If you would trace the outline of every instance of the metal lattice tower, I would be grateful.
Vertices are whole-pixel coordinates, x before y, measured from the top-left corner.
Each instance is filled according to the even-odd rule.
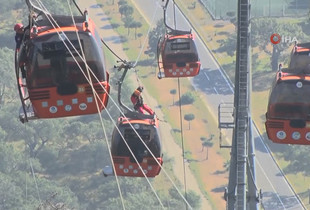
[[[259,196],[258,195],[255,182],[255,163],[254,148],[251,125],[252,122],[250,112],[250,104],[251,80],[249,56],[250,38],[249,26],[250,20],[250,5],[249,0],[238,0],[238,23],[237,44],[236,61],[234,105],[234,111],[233,115],[234,117],[233,136],[231,150],[231,155],[229,177],[228,189],[226,189],[224,197],[227,202],[227,209],[231,210],[235,209],[240,210],[248,209],[253,210],[258,209]]]

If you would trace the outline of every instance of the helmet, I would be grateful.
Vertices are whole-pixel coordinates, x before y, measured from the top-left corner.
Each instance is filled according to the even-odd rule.
[[[23,29],[23,24],[21,23],[17,23],[16,25],[15,23],[14,30],[15,31],[19,31],[22,27]]]
[[[140,86],[136,89],[140,92],[142,92],[144,88],[143,86]]]

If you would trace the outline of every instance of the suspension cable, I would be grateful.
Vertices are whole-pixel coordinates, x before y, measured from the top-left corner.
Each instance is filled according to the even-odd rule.
[[[146,44],[148,39],[148,36],[152,28],[152,26],[154,23],[157,12],[159,7],[158,8],[158,4],[155,5],[157,5],[152,17],[151,22],[149,26],[148,31],[146,35],[142,46],[141,47],[141,48],[135,62],[133,65],[134,70],[137,82],[140,87],[140,83],[141,84],[136,68],[135,68],[137,65],[138,61],[139,61]]]
[[[108,151],[110,152],[109,147],[110,149],[106,132],[102,118],[101,114],[100,113],[100,109],[98,103],[98,99],[96,99],[99,98],[98,94],[96,98],[95,94],[96,92],[94,88],[93,84],[91,80],[90,69],[88,65],[87,64],[84,52],[82,49],[81,52],[83,57],[82,60],[83,60],[87,69],[87,71],[88,75],[86,76],[80,66],[79,66],[84,75],[91,86],[95,101],[97,109],[100,119],[101,124],[105,138],[108,147]],[[119,192],[122,205],[123,209],[125,210],[124,202],[120,187],[119,180],[118,182],[118,177],[116,174],[116,180]],[[45,13],[46,16],[54,28],[55,28],[58,34],[58,31],[50,19],[51,18],[57,25],[57,23],[53,18],[51,14]],[[41,7],[48,11],[41,1],[39,0],[37,0]],[[74,25],[75,25],[74,19],[73,16],[70,5],[69,6],[70,10]],[[73,54],[72,53],[68,47],[66,46],[70,53],[73,58],[74,58]],[[78,35],[79,43],[81,45],[80,39]],[[78,64],[77,60],[75,58],[75,62]],[[112,160],[112,156],[110,155],[111,160]],[[65,45],[67,44],[63,41],[63,42]],[[78,51],[75,48],[76,52]],[[70,42],[68,38],[67,40]],[[71,42],[70,44],[73,46]],[[59,25],[58,28],[60,28]],[[81,49],[83,48],[81,47],[80,47]],[[115,167],[114,170],[115,172]],[[50,14],[50,18],[49,16]]]
[[[30,157],[29,161],[31,169],[31,172],[36,186],[37,194],[37,195],[39,199],[40,204],[42,205],[41,199],[40,196],[39,188],[37,183],[35,173],[34,172],[32,162]]]
[[[25,140],[25,159],[27,163],[27,158],[28,160],[28,161],[31,171],[32,176],[35,184],[37,196],[39,200],[40,205],[42,205],[41,196],[40,198],[40,193],[36,178],[32,163],[31,158],[28,159],[28,156],[26,154],[26,150],[27,146],[26,146],[27,144]],[[28,196],[28,187],[27,180],[28,182],[27,177],[27,171],[26,169],[25,176],[25,183],[26,181],[25,186],[26,184],[25,189],[26,187],[25,191],[27,192],[25,192],[26,200],[26,204],[27,206]],[[23,124],[25,125],[24,128],[24,133],[28,133],[26,129],[27,124]],[[27,138],[29,139],[29,137],[27,134],[26,137]]]
[[[28,196],[28,181],[27,176],[28,172],[27,174],[27,168],[25,171],[25,189],[26,187],[25,192],[25,198],[26,196],[25,202],[25,206],[27,206]],[[27,163],[28,161],[27,162],[28,158],[26,154],[27,147],[26,144],[26,140],[25,143],[25,159]],[[25,123],[24,130],[25,132],[23,133],[27,133],[26,130],[26,125]]]
[[[175,0],[173,0],[173,11],[174,17],[174,21],[175,31],[177,27],[176,22],[176,13],[175,4]]]
[[[98,94],[94,91],[92,92],[96,93],[97,97],[95,97],[97,104],[96,102],[97,109],[99,113],[101,119],[103,130],[104,128],[103,121],[100,114],[100,111],[97,100]],[[156,192],[149,181],[148,179],[148,181],[156,196],[159,200],[159,201],[163,208],[164,208],[164,207],[158,196]],[[88,81],[91,86],[92,86],[92,84],[86,76],[84,72],[83,73],[84,75]],[[140,168],[145,177],[147,178],[146,175],[142,169],[143,168],[139,165]],[[69,48],[67,48],[69,51],[72,57],[74,57]],[[111,161],[113,162],[112,155],[110,154]],[[56,29],[52,22],[49,20],[55,29]],[[107,140],[107,136],[105,131],[104,130],[106,138]],[[111,116],[110,113],[109,115],[111,118],[111,120],[113,120]],[[138,164],[139,164],[136,158],[135,159]],[[105,109],[107,112],[108,114],[108,111],[109,110]],[[148,150],[149,148],[146,146],[148,145],[145,145]],[[131,152],[133,155],[134,156],[133,152],[131,150]],[[114,170],[114,171],[116,175],[115,168]],[[151,154],[152,152],[150,150],[149,150],[150,152]],[[110,147],[109,145],[108,143],[108,147]],[[51,19],[53,19],[52,16]],[[77,50],[76,53],[78,53]],[[97,80],[99,79],[97,78],[96,78]],[[70,42],[69,39],[68,41]],[[76,59],[75,61],[77,62]],[[79,67],[81,68],[80,65]],[[132,128],[134,129],[133,126]],[[141,137],[140,138],[142,141]],[[127,146],[129,147],[128,144]],[[138,133],[137,135],[139,135]],[[72,43],[71,44],[72,46]],[[129,149],[130,151],[130,148]],[[110,150],[109,151],[110,153]]]
[[[183,196],[181,192],[179,190],[175,184],[172,180],[171,178],[164,169],[159,163],[156,158],[152,153],[147,146],[148,145],[145,145],[148,150],[149,150],[151,154],[154,158],[155,160],[159,165],[163,171],[169,179],[174,186],[175,188],[186,203],[190,206],[187,201]],[[122,115],[125,116],[124,114],[118,106],[113,99],[109,94],[106,89],[105,89],[101,83],[100,84],[100,85],[104,90],[111,100],[115,103],[117,108],[121,111]],[[80,55],[79,54],[79,53],[72,44],[66,35],[65,35],[62,30],[62,34],[66,37],[68,41],[72,46],[73,48],[80,57],[82,56]],[[74,57],[70,50],[64,41],[63,40],[64,44],[65,45],[71,54],[71,55],[77,63],[80,69],[82,70],[81,66],[79,65],[77,61]],[[143,144],[145,144],[143,140],[141,138],[138,133],[136,133],[139,137]],[[96,77],[92,71],[90,72],[93,74],[97,81],[100,81]],[[55,29],[58,34],[59,32],[56,27],[52,24]],[[128,121],[129,123],[132,127],[135,132],[136,132],[135,130],[129,121]],[[51,16],[50,13],[45,13]],[[82,72],[84,75],[86,77],[85,73],[83,72]],[[56,25],[58,24],[55,21]],[[98,94],[97,97],[99,97]],[[49,21],[52,23],[50,20]],[[107,111],[106,108],[105,110]],[[120,60],[122,60],[121,58]],[[61,31],[61,28],[60,29]]]
[[[137,64],[140,58],[145,46],[148,39],[148,36],[152,28],[152,26],[154,23],[158,9],[158,7],[159,9],[158,4],[155,5],[157,5],[152,17],[151,22],[149,26],[148,31],[146,35],[142,46],[138,55],[134,64],[133,65],[134,68]]]

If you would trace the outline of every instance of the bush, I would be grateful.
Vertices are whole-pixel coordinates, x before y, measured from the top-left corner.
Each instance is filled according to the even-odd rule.
[[[182,95],[180,100],[182,105],[184,105],[193,104],[195,100],[195,96],[190,92],[187,92],[189,93],[184,93],[186,94]]]

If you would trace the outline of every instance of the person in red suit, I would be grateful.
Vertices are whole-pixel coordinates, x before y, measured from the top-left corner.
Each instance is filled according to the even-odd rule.
[[[154,111],[146,104],[143,103],[143,98],[141,94],[143,90],[143,88],[144,87],[140,86],[136,89],[135,89],[131,96],[131,100],[134,106],[134,109],[139,112],[143,114],[145,113],[145,111],[149,113],[150,115],[154,115]]]

